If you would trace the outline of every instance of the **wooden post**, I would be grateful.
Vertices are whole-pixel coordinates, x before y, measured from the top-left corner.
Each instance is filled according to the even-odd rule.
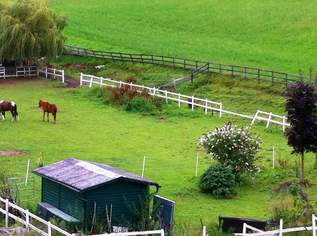
[[[313,236],[316,236],[316,218],[314,214],[312,216],[312,226]]]
[[[286,126],[286,118],[287,117],[283,116],[282,124],[283,132],[285,132]]]
[[[195,173],[196,178],[198,175],[198,171],[199,159],[198,152],[196,156],[196,160]]]
[[[90,81],[89,88],[93,87],[92,86],[93,80],[93,76],[90,77]]]
[[[9,226],[9,200],[7,199],[5,199],[5,227],[8,228]]]
[[[49,68],[45,67],[45,72],[46,80],[48,77],[48,69]]]
[[[165,236],[163,235],[165,234],[163,229],[161,229],[161,236]]]
[[[52,235],[51,228],[51,222],[49,221],[47,222],[48,232],[48,236],[51,236]]]
[[[80,73],[80,86],[84,85],[83,84],[83,73]]]
[[[180,92],[178,95],[178,107],[182,106],[181,105],[180,96],[181,98]]]
[[[25,187],[28,183],[29,172],[30,164],[30,159],[28,159],[27,164],[26,174],[25,179]]]
[[[270,112],[269,115],[268,122],[267,120],[266,128],[268,128],[271,121],[272,116],[272,112]]]
[[[223,103],[220,104],[220,110],[219,115],[220,119],[222,117]]]
[[[280,219],[279,230],[279,236],[283,236],[283,219]]]
[[[194,96],[192,96],[192,111],[194,111]]]
[[[62,70],[62,83],[65,83],[65,77],[64,70]]]
[[[208,100],[206,97],[205,102],[205,113],[207,116],[208,112]]]
[[[28,232],[29,231],[29,227],[30,219],[29,215],[29,211],[28,208],[25,212],[25,217],[26,221],[25,219],[26,224],[26,228]]]
[[[246,235],[247,225],[246,223],[243,223],[243,233],[242,231],[243,236],[245,236]]]
[[[165,97],[166,103],[168,103],[167,90],[165,90]]]
[[[54,67],[53,72],[53,78],[56,79],[56,69]]]
[[[146,156],[144,156],[142,168],[142,175],[140,176],[144,177],[145,168],[146,160]]]
[[[206,227],[207,226],[203,226],[202,235],[203,236],[207,236]]]

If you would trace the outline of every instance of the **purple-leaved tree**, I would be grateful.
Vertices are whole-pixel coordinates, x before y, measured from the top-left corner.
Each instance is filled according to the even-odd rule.
[[[291,126],[287,129],[286,134],[288,139],[288,143],[293,149],[293,153],[300,154],[301,161],[301,178],[302,182],[305,179],[304,156],[306,152],[317,152],[317,94],[314,86],[310,84],[307,84],[301,81],[289,86],[287,90],[286,97],[287,95],[286,111],[288,112],[288,120]]]

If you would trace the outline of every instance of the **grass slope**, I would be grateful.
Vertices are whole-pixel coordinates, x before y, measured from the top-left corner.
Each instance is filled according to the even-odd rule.
[[[251,180],[238,190],[238,196],[232,199],[224,200],[215,199],[205,194],[200,193],[197,186],[198,178],[194,177],[196,152],[200,153],[200,158],[199,174],[203,173],[210,163],[210,159],[197,149],[197,140],[203,132],[219,127],[229,120],[241,126],[247,125],[249,121],[237,119],[206,116],[199,112],[192,112],[185,107],[179,110],[175,105],[169,105],[166,114],[161,117],[144,116],[140,114],[128,113],[117,108],[103,105],[99,100],[93,98],[92,90],[80,89],[71,90],[62,88],[55,83],[39,80],[7,85],[2,84],[0,88],[1,98],[14,99],[19,106],[21,117],[20,123],[14,123],[9,120],[0,123],[0,132],[3,138],[0,139],[0,149],[21,149],[27,152],[26,156],[14,158],[0,157],[0,167],[11,175],[24,175],[26,160],[31,159],[32,170],[36,167],[36,163],[42,152],[46,164],[70,157],[77,157],[83,159],[106,163],[135,173],[140,174],[144,154],[149,157],[146,167],[145,176],[159,182],[162,186],[160,194],[177,201],[176,219],[178,223],[186,221],[195,226],[199,227],[199,218],[203,219],[205,223],[216,222],[218,215],[231,215],[245,217],[268,218],[270,214],[270,192],[273,185],[282,179],[290,176],[294,176],[294,172],[291,167],[284,170],[278,168],[274,171],[270,168],[271,160],[270,148],[275,145],[277,149],[277,158],[286,159],[290,156],[290,150],[286,145],[285,139],[279,128],[266,129],[260,125],[253,128],[253,132],[260,135],[263,140],[263,148],[259,156],[259,163],[264,171],[256,178]],[[36,105],[39,98],[44,98],[59,105],[60,111],[56,125],[41,121],[41,113]],[[316,179],[316,175],[311,171],[313,159],[308,157],[307,169],[310,174],[310,178]],[[310,189],[311,199],[315,199],[317,191],[315,186]],[[35,205],[40,196],[40,186],[38,180],[36,198],[33,203]]]
[[[316,26],[317,16],[317,2],[308,0],[294,0],[284,1],[269,0],[265,1],[257,0],[238,0],[234,1],[222,0],[189,0],[185,1],[173,0],[140,0],[136,1],[132,0],[119,1],[115,0],[92,0],[88,3],[84,0],[50,0],[52,8],[68,17],[68,25],[66,32],[68,39],[68,43],[81,46],[106,50],[118,50],[160,54],[190,58],[219,61],[229,63],[252,65],[260,67],[268,67],[276,69],[297,72],[300,68],[307,72],[309,68],[315,66],[317,61],[316,57],[317,49],[315,45],[315,40],[317,36]]]

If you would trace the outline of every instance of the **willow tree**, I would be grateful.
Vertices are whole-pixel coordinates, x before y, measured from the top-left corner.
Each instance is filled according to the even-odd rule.
[[[65,38],[62,32],[66,24],[66,21],[64,17],[58,15],[49,9],[47,2],[42,0],[17,0],[14,4],[8,5],[1,4],[0,9],[0,60],[35,61],[39,58],[45,57],[50,58],[54,57],[62,53]]]

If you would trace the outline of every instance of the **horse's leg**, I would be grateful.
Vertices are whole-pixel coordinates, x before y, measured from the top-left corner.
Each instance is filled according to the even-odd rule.
[[[15,113],[12,109],[11,111],[11,113],[13,120],[11,121],[16,121],[16,118]]]
[[[56,121],[57,113],[55,113],[57,112],[53,113],[54,119],[54,123],[56,123]]]
[[[2,112],[3,120],[5,120],[5,111]]]
[[[0,114],[3,121],[4,120],[5,120],[4,112],[2,110]]]
[[[43,111],[43,121],[45,121],[45,111]]]
[[[49,112],[47,112],[47,122],[49,122]]]

